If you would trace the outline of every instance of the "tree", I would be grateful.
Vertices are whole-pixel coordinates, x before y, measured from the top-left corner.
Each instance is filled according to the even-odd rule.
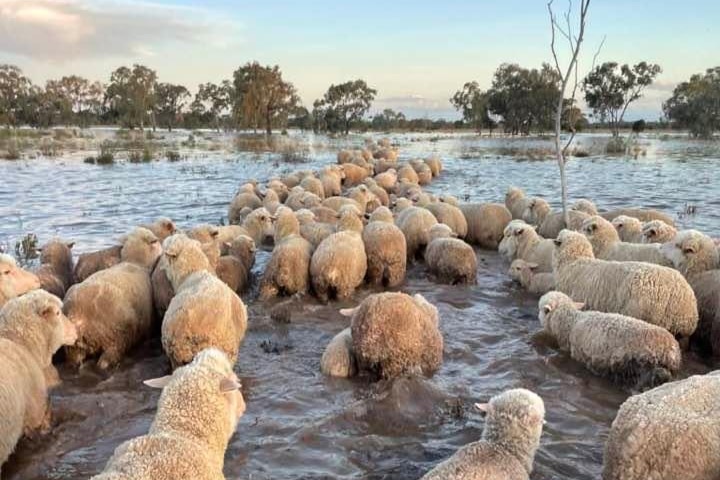
[[[181,114],[184,104],[185,99],[191,95],[185,86],[166,83],[158,83],[155,87],[155,105],[159,123],[170,131],[177,122]]]
[[[628,107],[631,103],[642,97],[643,90],[648,87],[662,70],[660,66],[643,61],[631,67],[626,64],[621,66],[616,62],[605,62],[591,71],[583,81],[583,88],[585,92],[585,100],[588,106],[593,110],[593,114],[603,122],[608,122],[613,137],[619,137],[619,128]]]
[[[81,127],[88,127],[91,114],[98,114],[102,104],[103,88],[99,82],[92,82],[85,78],[75,75],[61,77],[61,80],[47,82],[46,90],[52,90],[55,95],[61,100],[62,109],[61,114],[61,121],[69,124],[73,123]]]
[[[561,138],[562,116],[567,106],[573,109],[578,85],[578,59],[585,32],[587,16],[590,0],[580,0],[579,21],[577,35],[573,35],[570,18],[572,11],[572,3],[571,1],[565,14],[566,30],[561,27],[552,8],[553,0],[550,0],[547,5],[551,27],[551,50],[557,75],[559,79],[559,88],[557,93],[554,123],[554,141],[561,182],[561,196],[563,213],[565,225],[570,225],[569,212],[567,206],[567,181],[565,168],[567,160],[566,155],[575,135],[575,128],[571,129],[571,136],[564,146],[561,145]],[[565,70],[561,66],[556,45],[556,29],[563,35],[568,42],[570,49],[570,60]],[[564,96],[571,78],[574,78],[572,92],[569,102]]]
[[[341,131],[348,135],[352,122],[362,118],[369,109],[377,93],[375,89],[369,87],[365,81],[358,79],[329,87],[322,99],[315,102],[315,108],[321,110],[325,118],[326,128],[331,131]]]
[[[582,131],[587,127],[589,123],[581,109],[576,106],[576,100],[571,98],[571,99],[566,98],[564,101],[561,122],[562,130],[566,132],[575,133]]]
[[[489,94],[481,90],[477,82],[474,81],[465,83],[462,89],[457,91],[449,101],[457,110],[462,112],[463,120],[470,125],[480,134],[483,127],[489,128],[491,132],[496,123],[489,117]]]
[[[0,67],[0,121],[3,121],[8,127],[17,125],[18,117],[22,105],[30,91],[31,86],[31,82],[28,78],[24,76],[21,69],[14,65],[2,64]]]
[[[387,108],[383,110],[383,112],[373,116],[371,123],[372,128],[376,130],[387,130],[400,128],[405,123],[406,119],[405,115],[401,112],[396,112],[392,109]]]
[[[286,126],[289,115],[294,112],[299,103],[299,98],[292,83],[283,80],[279,66],[262,66],[257,62],[251,62],[241,67],[234,72],[234,112],[241,125],[256,129],[263,124],[267,135],[271,135],[273,126],[282,127]]]
[[[663,109],[666,117],[675,125],[681,128],[687,128],[692,136],[696,137],[709,138],[716,132],[720,130],[720,66],[709,69],[703,74],[692,75],[689,81],[680,83],[674,90],[672,97],[663,104]]]
[[[123,66],[112,72],[110,83],[106,91],[106,99],[123,123],[130,128],[137,126],[142,130],[148,117],[155,127],[154,110],[155,93],[154,89],[157,79],[156,72],[144,66],[135,64],[132,69]]]
[[[232,104],[233,90],[233,85],[227,80],[219,84],[207,83],[199,85],[197,93],[193,102],[190,107],[193,114],[201,118],[203,118],[219,132],[220,130],[220,119],[222,115],[228,111]]]

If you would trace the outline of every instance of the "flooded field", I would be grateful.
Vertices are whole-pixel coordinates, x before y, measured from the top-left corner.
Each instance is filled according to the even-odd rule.
[[[350,303],[321,305],[311,298],[294,304],[289,325],[270,319],[270,307],[254,301],[254,290],[243,297],[249,308],[249,327],[236,366],[248,407],[226,454],[225,473],[228,478],[274,479],[323,478],[415,479],[463,445],[479,438],[484,422],[470,406],[508,388],[523,387],[536,391],[545,401],[547,420],[532,479],[596,479],[600,476],[604,440],[618,407],[631,394],[589,373],[538,335],[537,298],[512,285],[505,273],[507,265],[495,252],[479,251],[478,285],[465,287],[440,286],[428,279],[421,264],[410,269],[403,291],[422,294],[439,308],[445,344],[443,366],[432,379],[407,378],[391,384],[368,384],[364,379],[342,380],[324,378],[319,371],[320,356],[329,340],[348,323],[337,309],[356,303],[371,292],[363,288]],[[103,248],[135,225],[162,216],[172,217],[183,228],[202,222],[219,223],[237,186],[249,178],[265,179],[296,169],[313,169],[334,161],[337,149],[362,142],[361,136],[338,140],[315,136],[308,141],[325,147],[311,150],[308,163],[283,163],[280,155],[228,151],[188,152],[186,160],[143,164],[87,165],[77,156],[0,163],[0,243],[10,250],[25,233],[36,233],[41,243],[56,235],[76,241],[75,253]],[[158,342],[142,346],[108,377],[86,367],[79,372],[61,369],[63,384],[52,393],[55,427],[49,436],[22,441],[3,471],[3,479],[84,479],[100,471],[118,444],[147,431],[154,414],[158,393],[141,385],[142,380],[165,374],[168,367]],[[680,227],[697,228],[717,238],[720,234],[720,145],[677,138],[643,138],[640,145],[647,152],[636,159],[592,154],[600,139],[586,135],[579,139],[592,155],[571,161],[568,173],[571,198],[592,198],[601,209],[632,205],[650,206],[674,214]],[[445,171],[428,189],[436,193],[451,193],[466,201],[501,201],[508,186],[517,185],[556,204],[559,186],[554,160],[536,160],[553,145],[549,139],[516,140],[410,134],[390,137],[400,146],[401,159],[436,154],[443,158]],[[709,371],[713,366],[688,354],[681,376]],[[260,251],[254,272],[260,276],[270,252]]]

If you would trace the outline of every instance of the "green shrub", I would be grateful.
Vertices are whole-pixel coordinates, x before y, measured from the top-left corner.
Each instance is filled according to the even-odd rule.
[[[96,164],[96,158],[92,156],[87,156],[83,161],[84,163],[89,164]]]
[[[172,150],[168,150],[167,152],[166,150],[166,157],[168,161],[173,162],[179,161],[181,158],[180,153],[176,151]]]

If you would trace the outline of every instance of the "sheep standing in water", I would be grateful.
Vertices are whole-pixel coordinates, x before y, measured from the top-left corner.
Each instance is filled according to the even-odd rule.
[[[521,259],[536,264],[539,272],[552,272],[552,253],[554,250],[554,245],[552,239],[543,239],[538,235],[533,227],[521,220],[512,220],[505,228],[503,234],[503,239],[498,247],[498,251],[509,260]]]
[[[74,244],[73,242],[64,242],[60,240],[53,240],[42,246],[40,258],[41,265],[38,269],[36,273],[43,289],[62,299],[72,283],[73,262],[71,250]]]
[[[30,291],[41,287],[40,279],[36,275],[21,268],[17,265],[14,258],[6,254],[0,254],[0,307],[11,299],[22,295]]]
[[[472,247],[460,239],[456,238],[450,227],[444,224],[436,224],[431,228],[429,233],[430,241],[426,249],[425,258],[429,271],[441,282],[452,284],[476,284],[477,272],[477,258]]]
[[[583,222],[582,229],[583,234],[588,238],[592,246],[595,257],[599,259],[617,261],[630,261],[654,263],[659,265],[670,266],[671,264],[660,251],[660,244],[650,244],[628,243],[621,241],[617,231],[611,223],[599,216],[593,216]]]
[[[486,404],[476,404],[476,408],[486,413],[486,423],[480,440],[464,446],[450,458],[441,463],[425,475],[421,480],[528,480],[533,468],[534,457],[538,448],[544,422],[545,410],[543,400],[533,392],[523,389],[512,389],[495,396]]]
[[[556,283],[554,273],[538,272],[539,265],[521,259],[517,259],[512,262],[508,272],[511,279],[521,284],[527,290],[532,293],[539,294],[544,294],[555,289]]]
[[[403,233],[393,222],[393,215],[387,207],[380,207],[370,215],[369,222],[363,231],[362,236],[367,257],[367,278],[369,283],[375,285],[383,285],[389,288],[393,288],[401,285],[405,278],[407,258],[405,237]]]

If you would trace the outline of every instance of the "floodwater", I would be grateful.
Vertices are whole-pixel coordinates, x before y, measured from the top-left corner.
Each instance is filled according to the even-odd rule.
[[[255,290],[245,295],[251,321],[236,365],[248,407],[226,452],[225,469],[226,478],[277,479],[306,478],[417,478],[463,445],[480,437],[484,422],[470,406],[508,388],[524,387],[536,391],[545,401],[547,420],[532,479],[595,479],[600,477],[604,439],[619,406],[632,393],[595,376],[555,349],[539,333],[537,298],[513,286],[506,275],[507,264],[494,252],[480,251],[478,283],[473,286],[442,286],[428,278],[421,264],[411,267],[403,291],[422,294],[439,308],[445,344],[443,366],[432,379],[403,378],[393,384],[325,378],[318,371],[323,348],[348,322],[337,309],[355,304],[371,292],[362,288],[350,302],[321,305],[311,298],[290,305],[291,321],[283,324],[270,318],[271,307],[254,301]],[[221,220],[236,187],[248,178],[264,179],[290,170],[315,168],[332,161],[338,148],[363,142],[361,137],[336,140],[313,136],[311,142],[326,145],[310,152],[310,163],[283,164],[278,155],[220,151],[191,153],[183,161],[93,166],[71,157],[0,163],[0,244],[12,247],[23,234],[33,231],[42,242],[55,235],[77,241],[75,252],[93,250],[110,244],[133,226],[163,215],[173,217],[181,227]],[[91,366],[76,372],[61,368],[63,384],[51,393],[55,427],[48,436],[22,441],[10,461],[3,468],[3,479],[79,479],[100,472],[115,448],[125,440],[145,433],[153,418],[159,392],[142,386],[143,379],[164,375],[168,366],[157,341],[139,347],[112,374],[99,374]],[[658,208],[676,215],[680,227],[697,228],[717,237],[720,233],[720,144],[652,137],[640,141],[647,154],[634,159],[596,155],[571,161],[568,173],[571,198],[590,197],[602,208],[636,205]],[[555,162],[534,160],[535,152],[553,148],[549,139],[480,139],[470,136],[408,134],[391,137],[401,146],[401,158],[439,154],[446,169],[428,190],[449,193],[469,201],[501,201],[509,184],[524,187],[530,195],[542,195],[556,205],[559,190]],[[688,353],[681,376],[707,372],[714,366]],[[260,275],[270,252],[260,251],[254,273]],[[593,146],[599,138],[580,136],[580,145]],[[685,215],[687,205],[696,207],[694,215]]]

